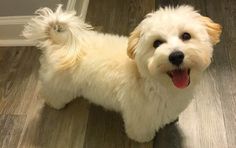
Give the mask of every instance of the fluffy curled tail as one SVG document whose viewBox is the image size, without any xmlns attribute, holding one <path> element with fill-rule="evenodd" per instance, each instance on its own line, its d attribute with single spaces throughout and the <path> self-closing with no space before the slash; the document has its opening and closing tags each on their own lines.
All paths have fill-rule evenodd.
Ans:
<svg viewBox="0 0 236 148">
<path fill-rule="evenodd" d="M 44 47 L 45 46 L 49 46 L 55 44 L 59 45 L 70 44 L 71 41 L 76 39 L 76 38 L 80 33 L 82 31 L 90 30 L 92 27 L 89 25 L 84 23 L 80 18 L 76 16 L 76 12 L 74 11 L 66 12 L 62 10 L 62 5 L 59 5 L 55 11 L 54 13 L 51 9 L 50 9 L 46 7 L 38 10 L 35 13 L 37 16 L 33 18 L 32 19 L 25 27 L 23 31 L 23 36 L 29 40 L 30 40 L 36 43 L 36 45 Z"/>
</svg>

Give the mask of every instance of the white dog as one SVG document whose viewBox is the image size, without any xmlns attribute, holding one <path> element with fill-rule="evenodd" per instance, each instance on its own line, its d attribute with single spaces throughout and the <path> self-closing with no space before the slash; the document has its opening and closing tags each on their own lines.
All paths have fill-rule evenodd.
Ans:
<svg viewBox="0 0 236 148">
<path fill-rule="evenodd" d="M 57 109 L 61 109 L 69 102 L 78 96 L 82 96 L 92 102 L 105 108 L 121 112 L 124 121 L 126 133 L 130 138 L 139 142 L 146 142 L 152 140 L 156 132 L 165 125 L 176 120 L 181 112 L 186 108 L 193 97 L 193 89 L 201 74 L 210 64 L 214 45 L 218 42 L 221 32 L 221 26 L 215 23 L 207 17 L 202 16 L 190 6 L 185 6 L 160 8 L 158 11 L 148 14 L 145 18 L 134 30 L 129 37 L 101 33 L 90 30 L 93 28 L 79 19 L 74 12 L 64 12 L 59 5 L 55 12 L 47 8 L 43 8 L 36 11 L 37 16 L 26 26 L 23 35 L 27 38 L 35 42 L 42 52 L 42 55 L 40 59 L 41 65 L 40 71 L 41 91 L 46 103 Z"/>
</svg>

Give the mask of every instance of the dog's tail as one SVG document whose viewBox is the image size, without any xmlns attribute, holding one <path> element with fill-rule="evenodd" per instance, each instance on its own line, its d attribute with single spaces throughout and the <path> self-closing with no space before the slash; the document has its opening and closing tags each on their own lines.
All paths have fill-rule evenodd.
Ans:
<svg viewBox="0 0 236 148">
<path fill-rule="evenodd" d="M 42 47 L 54 45 L 58 45 L 73 44 L 73 43 L 80 34 L 80 33 L 91 29 L 93 28 L 89 25 L 85 23 L 77 16 L 75 11 L 65 12 L 62 9 L 62 5 L 58 5 L 58 6 L 54 13 L 51 9 L 50 9 L 46 7 L 38 10 L 34 13 L 38 15 L 32 19 L 25 27 L 23 31 L 23 36 L 29 40 L 35 42 L 37 46 Z"/>
</svg>

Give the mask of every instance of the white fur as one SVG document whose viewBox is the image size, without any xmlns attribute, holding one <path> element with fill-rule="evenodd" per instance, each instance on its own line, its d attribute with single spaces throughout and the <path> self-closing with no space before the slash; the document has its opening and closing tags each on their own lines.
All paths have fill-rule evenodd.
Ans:
<svg viewBox="0 0 236 148">
<path fill-rule="evenodd" d="M 61 11 L 61 4 L 54 13 L 50 8 L 44 8 L 37 11 L 38 15 L 26 26 L 23 35 L 27 38 L 35 41 L 38 47 L 42 50 L 40 74 L 40 81 L 42 85 L 41 91 L 46 103 L 55 108 L 59 109 L 63 107 L 77 96 L 82 96 L 92 102 L 105 108 L 121 112 L 124 122 L 127 135 L 132 139 L 141 142 L 150 141 L 158 130 L 166 124 L 171 122 L 178 118 L 179 114 L 186 108 L 193 96 L 193 89 L 201 72 L 207 68 L 210 63 L 210 59 L 212 55 L 212 45 L 208 34 L 204 25 L 196 18 L 201 15 L 188 6 L 183 6 L 176 8 L 162 8 L 158 11 L 148 14 L 146 18 L 140 23 L 141 35 L 135 49 L 135 59 L 130 59 L 126 54 L 128 38 L 122 36 L 100 33 L 91 30 L 91 26 L 84 23 L 79 18 L 75 16 L 75 12 L 67 12 Z M 176 88 L 166 73 L 167 71 L 175 68 L 168 60 L 168 55 L 176 48 L 184 52 L 186 57 L 182 66 L 191 68 L 191 83 L 187 88 L 183 89 Z M 183 31 L 189 31 L 195 37 L 190 42 L 185 43 L 179 39 L 179 34 Z M 152 46 L 154 40 L 161 37 L 165 38 L 168 42 L 156 50 Z"/>
</svg>

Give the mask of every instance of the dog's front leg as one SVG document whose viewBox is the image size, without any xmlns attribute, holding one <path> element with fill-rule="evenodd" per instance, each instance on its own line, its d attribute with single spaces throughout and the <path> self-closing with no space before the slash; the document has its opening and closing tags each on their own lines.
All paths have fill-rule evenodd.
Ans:
<svg viewBox="0 0 236 148">
<path fill-rule="evenodd" d="M 148 118 L 148 117 L 142 114 L 143 115 L 132 114 L 134 115 L 130 114 L 127 116 L 128 115 L 123 115 L 127 117 L 124 117 L 125 129 L 126 133 L 128 136 L 130 138 L 138 142 L 142 142 L 141 143 L 150 141 L 154 138 L 155 134 L 155 128 L 151 122 Z"/>
<path fill-rule="evenodd" d="M 65 90 L 60 89 L 53 87 L 49 85 L 45 86 L 43 85 L 40 91 L 40 94 L 44 100 L 46 104 L 53 108 L 57 109 L 61 109 L 68 103 L 74 99 L 74 98 L 72 93 Z"/>
</svg>

